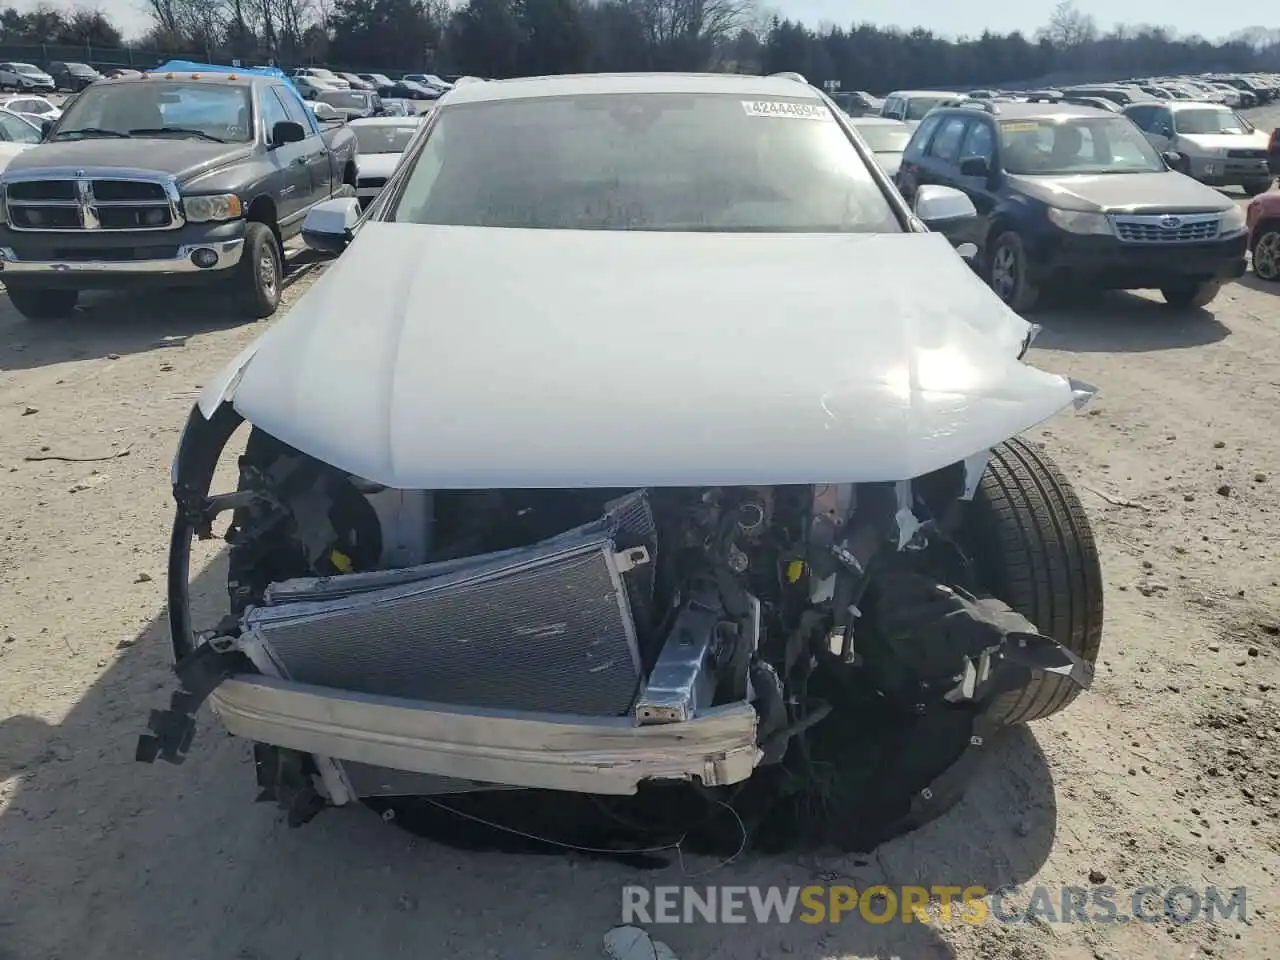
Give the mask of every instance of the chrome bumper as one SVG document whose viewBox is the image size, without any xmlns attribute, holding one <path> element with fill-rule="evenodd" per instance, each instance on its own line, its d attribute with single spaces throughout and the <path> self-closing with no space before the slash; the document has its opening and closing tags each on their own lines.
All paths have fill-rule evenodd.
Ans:
<svg viewBox="0 0 1280 960">
<path fill-rule="evenodd" d="M 146 274 L 157 275 L 207 273 L 229 268 L 239 264 L 243 251 L 244 239 L 229 240 L 180 246 L 174 258 L 147 260 L 111 260 L 35 261 L 19 259 L 12 248 L 0 248 L 0 278 L 11 275 L 47 275 L 88 274 L 93 275 Z M 216 255 L 216 261 L 209 266 L 199 267 L 190 259 L 196 250 L 211 249 Z M 110 255 L 110 250 L 103 250 L 104 255 Z"/>
<path fill-rule="evenodd" d="M 359 694 L 261 676 L 242 676 L 224 681 L 210 697 L 228 732 L 248 739 L 323 756 L 400 770 L 510 786 L 617 795 L 633 794 L 643 780 L 697 780 L 710 787 L 747 780 L 758 761 L 756 710 L 744 703 L 714 708 L 687 722 L 637 726 L 632 717 L 591 717 L 477 709 Z"/>
</svg>

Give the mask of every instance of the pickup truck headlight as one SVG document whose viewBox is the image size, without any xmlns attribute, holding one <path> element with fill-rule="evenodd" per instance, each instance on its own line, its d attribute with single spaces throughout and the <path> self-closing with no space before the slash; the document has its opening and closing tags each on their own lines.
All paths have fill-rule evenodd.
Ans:
<svg viewBox="0 0 1280 960">
<path fill-rule="evenodd" d="M 242 212 L 240 199 L 234 194 L 191 196 L 182 198 L 186 220 L 196 222 L 223 221 L 239 218 Z"/>
<path fill-rule="evenodd" d="M 1053 208 L 1047 210 L 1048 220 L 1065 231 L 1075 234 L 1102 235 L 1111 235 L 1113 231 L 1109 218 L 1105 214 L 1091 212 L 1069 211 Z"/>
<path fill-rule="evenodd" d="M 1226 235 L 1234 234 L 1246 230 L 1246 215 L 1243 209 L 1236 205 L 1232 206 L 1224 211 L 1220 224 L 1220 235 Z"/>
</svg>

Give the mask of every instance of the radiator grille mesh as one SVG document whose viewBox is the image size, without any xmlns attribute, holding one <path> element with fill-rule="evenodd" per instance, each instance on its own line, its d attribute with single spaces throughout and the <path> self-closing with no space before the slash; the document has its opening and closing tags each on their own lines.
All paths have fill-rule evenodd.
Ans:
<svg viewBox="0 0 1280 960">
<path fill-rule="evenodd" d="M 287 677 L 301 682 L 365 693 L 479 707 L 602 716 L 624 715 L 632 707 L 640 679 L 639 656 L 627 583 L 615 565 L 615 538 L 582 529 L 533 547 L 468 560 L 460 570 L 457 563 L 418 567 L 413 582 L 330 597 L 347 577 L 313 582 L 310 594 L 294 592 L 287 601 L 248 610 L 243 623 L 247 637 L 262 642 Z M 601 524 L 617 531 L 617 523 Z"/>
</svg>

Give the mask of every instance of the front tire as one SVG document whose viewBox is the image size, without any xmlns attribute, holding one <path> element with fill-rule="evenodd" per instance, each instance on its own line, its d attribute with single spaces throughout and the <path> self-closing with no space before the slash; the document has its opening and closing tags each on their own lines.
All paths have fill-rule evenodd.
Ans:
<svg viewBox="0 0 1280 960">
<path fill-rule="evenodd" d="M 1280 223 L 1274 223 L 1259 230 L 1254 241 L 1252 256 L 1253 273 L 1260 279 L 1270 282 L 1280 281 Z"/>
<path fill-rule="evenodd" d="M 6 290 L 12 304 L 26 319 L 38 321 L 64 319 L 72 315 L 78 302 L 78 290 L 56 289 L 6 285 Z"/>
<path fill-rule="evenodd" d="M 279 306 L 282 291 L 283 259 L 273 231 L 265 224 L 258 222 L 248 222 L 246 230 L 242 257 L 237 269 L 236 286 L 243 309 L 254 319 L 264 319 L 274 314 Z"/>
<path fill-rule="evenodd" d="M 1247 196 L 1252 197 L 1259 195 L 1266 192 L 1271 188 L 1272 180 L 1268 179 L 1266 180 L 1252 181 L 1241 185 L 1243 190 Z"/>
<path fill-rule="evenodd" d="M 1009 307 L 1020 313 L 1028 311 L 1034 307 L 1039 298 L 1040 290 L 1029 278 L 1030 265 L 1029 256 L 1021 238 L 1016 232 L 1008 231 L 998 236 L 989 254 L 987 280 L 992 289 Z"/>
<path fill-rule="evenodd" d="M 1162 295 L 1169 306 L 1176 308 L 1203 308 L 1213 301 L 1220 291 L 1223 284 L 1221 280 L 1210 280 L 1208 281 L 1190 281 L 1160 288 Z"/>
<path fill-rule="evenodd" d="M 980 578 L 992 593 L 1070 651 L 1093 664 L 1099 655 L 1103 621 L 1103 584 L 1098 551 L 1084 507 L 1069 482 L 1048 455 L 1022 438 L 1013 438 L 993 448 L 992 457 L 973 500 L 967 522 L 967 534 Z M 1067 678 L 1052 673 L 1038 673 L 1023 687 L 998 695 L 988 707 L 988 719 L 1009 726 L 1045 717 L 1063 710 L 1079 694 L 1079 688 Z"/>
</svg>

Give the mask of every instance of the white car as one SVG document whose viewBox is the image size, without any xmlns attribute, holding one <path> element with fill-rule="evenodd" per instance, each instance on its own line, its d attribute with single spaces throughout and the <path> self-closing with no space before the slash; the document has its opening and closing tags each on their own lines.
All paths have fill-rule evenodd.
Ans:
<svg viewBox="0 0 1280 960">
<path fill-rule="evenodd" d="M 32 64 L 21 62 L 0 62 L 0 89 L 15 89 L 21 91 L 46 91 L 51 93 L 55 91 L 56 84 L 52 76 Z"/>
<path fill-rule="evenodd" d="M 297 68 L 292 77 L 316 81 L 320 82 L 332 88 L 344 90 L 350 89 L 350 83 L 329 70 L 322 68 Z"/>
<path fill-rule="evenodd" d="M 401 157 L 421 128 L 423 116 L 385 116 L 354 119 L 349 124 L 357 138 L 357 197 L 363 206 L 367 206 L 381 191 L 399 163 Z"/>
<path fill-rule="evenodd" d="M 26 116 L 0 108 L 0 170 L 3 170 L 16 155 L 40 143 L 42 138 L 42 133 L 38 125 Z"/>
<path fill-rule="evenodd" d="M 61 117 L 63 111 L 45 98 L 37 96 L 13 96 L 0 99 L 0 108 L 32 118 L 38 123 L 44 120 L 54 121 Z"/>
<path fill-rule="evenodd" d="M 316 116 L 317 120 L 324 122 L 334 122 L 345 120 L 345 115 L 329 104 L 318 100 L 304 100 L 305 106 Z"/>
<path fill-rule="evenodd" d="M 184 760 L 206 696 L 229 731 L 252 743 L 260 795 L 285 807 L 296 826 L 328 806 L 442 795 L 445 809 L 465 809 L 468 791 L 505 787 L 587 794 L 620 823 L 674 824 L 676 808 L 700 821 L 750 787 L 759 811 L 799 776 L 844 783 L 833 815 L 871 831 L 904 831 L 949 809 L 998 728 L 1057 713 L 1091 682 L 1102 635 L 1102 571 L 1083 507 L 1064 475 L 1024 432 L 1088 399 L 1093 388 L 1023 361 L 1034 329 L 995 296 L 948 241 L 978 225 L 975 206 L 960 190 L 926 184 L 909 206 L 817 88 L 787 76 L 610 74 L 459 83 L 407 147 L 391 189 L 362 215 L 354 197 L 321 202 L 304 218 L 303 241 L 337 260 L 288 312 L 206 385 L 186 420 L 173 464 L 168 616 L 180 690 L 152 716 L 135 752 L 141 762 Z M 231 511 L 226 568 L 231 613 L 191 588 L 192 540 Z M 210 490 L 224 447 L 248 425 L 237 490 Z M 216 776 L 207 754 L 190 758 Z"/>
</svg>

